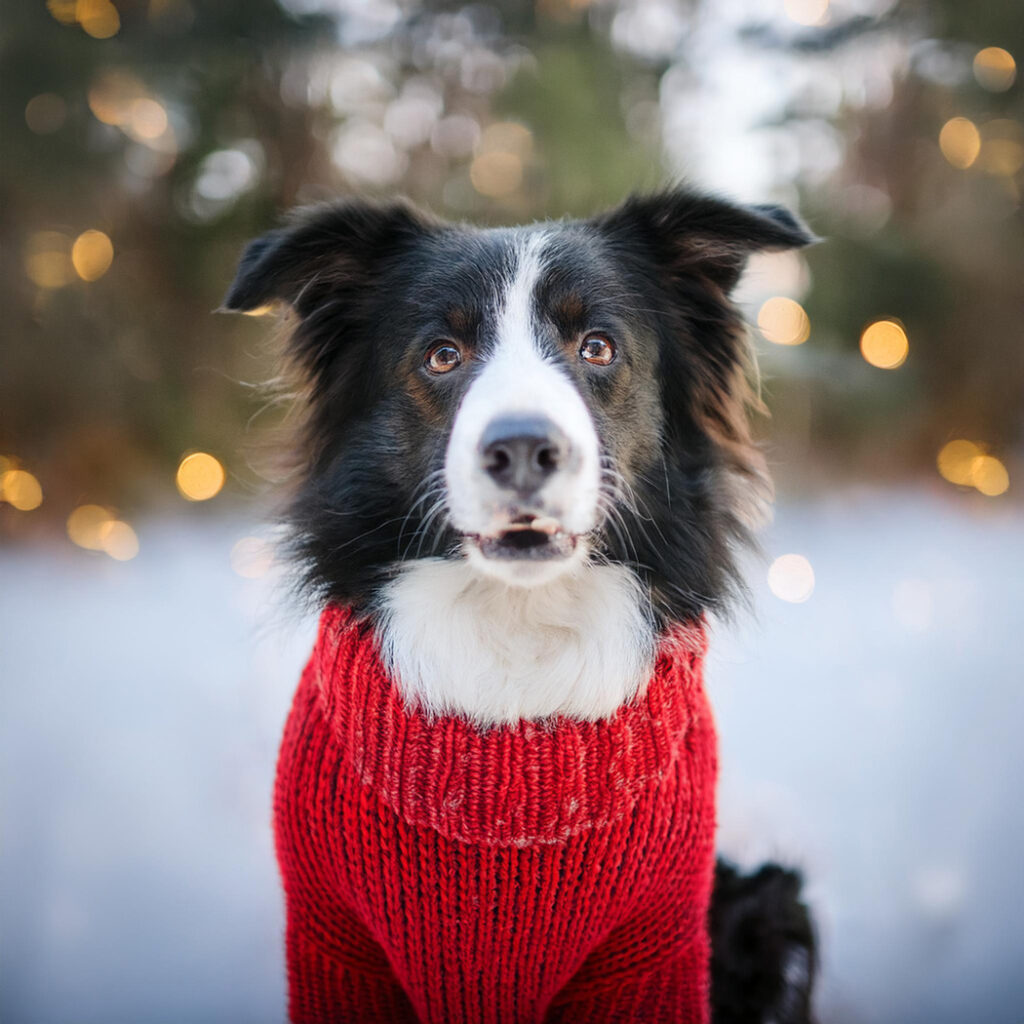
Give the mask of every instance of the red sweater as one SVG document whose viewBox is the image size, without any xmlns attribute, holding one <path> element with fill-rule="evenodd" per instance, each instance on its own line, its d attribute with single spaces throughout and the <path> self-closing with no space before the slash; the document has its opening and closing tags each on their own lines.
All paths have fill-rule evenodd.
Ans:
<svg viewBox="0 0 1024 1024">
<path fill-rule="evenodd" d="M 406 708 L 379 660 L 372 631 L 337 607 L 322 616 L 318 641 L 300 684 L 282 743 L 275 796 L 276 844 L 287 900 L 287 949 L 290 1015 L 292 1022 L 420 1022 L 435 1024 L 631 1021 L 705 1024 L 709 1017 L 707 912 L 712 882 L 716 745 L 712 719 L 702 686 L 703 636 L 691 637 L 663 647 L 646 694 L 603 722 L 522 723 L 483 731 L 454 716 L 431 719 Z"/>
</svg>

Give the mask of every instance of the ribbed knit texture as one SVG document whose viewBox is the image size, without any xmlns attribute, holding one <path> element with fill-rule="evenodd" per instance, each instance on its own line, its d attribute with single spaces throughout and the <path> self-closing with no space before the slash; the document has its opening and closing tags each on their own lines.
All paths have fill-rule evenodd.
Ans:
<svg viewBox="0 0 1024 1024">
<path fill-rule="evenodd" d="M 649 1021 L 703 1024 L 709 1020 L 709 955 L 706 922 L 713 872 L 715 733 L 702 685 L 703 637 L 696 633 L 663 647 L 645 695 L 603 722 L 527 723 L 482 730 L 457 717 L 429 718 L 405 705 L 380 662 L 372 630 L 334 606 L 323 614 L 318 641 L 301 681 L 283 739 L 275 797 L 276 844 L 286 895 L 290 1018 L 295 1022 L 422 1022 L 426 1024 L 511 1024 Z"/>
</svg>

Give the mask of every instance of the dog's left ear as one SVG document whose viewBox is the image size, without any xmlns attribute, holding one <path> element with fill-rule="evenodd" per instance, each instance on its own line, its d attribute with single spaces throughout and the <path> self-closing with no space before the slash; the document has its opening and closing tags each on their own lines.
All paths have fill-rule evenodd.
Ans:
<svg viewBox="0 0 1024 1024">
<path fill-rule="evenodd" d="M 806 246 L 818 240 L 791 212 L 777 205 L 741 206 L 723 199 L 680 188 L 652 195 L 631 197 L 619 207 L 598 218 L 596 223 L 618 243 L 628 247 L 639 246 L 655 258 L 657 263 L 671 272 L 698 276 L 728 294 L 737 283 L 750 255 L 760 251 L 782 251 Z"/>
</svg>

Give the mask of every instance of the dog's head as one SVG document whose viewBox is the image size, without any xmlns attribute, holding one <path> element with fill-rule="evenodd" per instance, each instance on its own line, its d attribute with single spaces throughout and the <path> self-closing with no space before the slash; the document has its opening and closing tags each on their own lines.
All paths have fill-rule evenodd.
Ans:
<svg viewBox="0 0 1024 1024">
<path fill-rule="evenodd" d="M 316 594 L 325 599 L 365 605 L 404 561 L 426 558 L 465 560 L 480 575 L 517 587 L 542 585 L 588 561 L 619 563 L 632 569 L 647 588 L 660 621 L 687 621 L 721 604 L 734 581 L 732 549 L 745 536 L 745 499 L 764 486 L 761 462 L 747 432 L 747 341 L 729 296 L 751 252 L 803 246 L 812 238 L 790 214 L 777 207 L 739 207 L 715 198 L 680 190 L 631 200 L 601 217 L 507 229 L 479 229 L 436 222 L 407 205 L 349 201 L 301 212 L 291 224 L 250 244 L 224 306 L 244 312 L 277 301 L 290 305 L 295 321 L 288 348 L 309 388 L 298 489 L 289 512 L 296 553 Z"/>
</svg>

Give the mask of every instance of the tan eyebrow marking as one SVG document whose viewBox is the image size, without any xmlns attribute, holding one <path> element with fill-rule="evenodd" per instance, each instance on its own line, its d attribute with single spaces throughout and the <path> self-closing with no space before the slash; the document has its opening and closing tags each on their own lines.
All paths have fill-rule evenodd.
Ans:
<svg viewBox="0 0 1024 1024">
<path fill-rule="evenodd" d="M 465 337 L 473 333 L 475 325 L 475 318 L 469 310 L 461 307 L 452 307 L 446 313 L 445 319 L 454 334 L 461 337 Z"/>
</svg>

